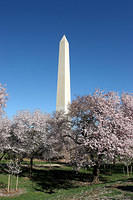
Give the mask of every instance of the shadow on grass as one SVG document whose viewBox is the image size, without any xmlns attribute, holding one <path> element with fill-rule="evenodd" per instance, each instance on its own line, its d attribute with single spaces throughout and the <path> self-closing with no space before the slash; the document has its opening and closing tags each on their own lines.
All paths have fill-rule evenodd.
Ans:
<svg viewBox="0 0 133 200">
<path fill-rule="evenodd" d="M 29 170 L 30 169 L 26 166 L 23 166 L 22 169 L 22 173 L 19 174 L 20 177 L 27 177 L 31 178 L 30 179 L 32 182 L 32 187 L 37 191 L 49 193 L 54 193 L 56 190 L 61 189 L 67 189 L 80 187 L 85 185 L 89 185 L 89 184 L 92 180 L 92 174 L 84 172 L 79 172 L 68 169 L 58 166 L 52 166 L 51 168 L 47 166 L 46 165 L 44 169 L 44 166 L 37 168 L 33 168 L 32 175 L 32 177 L 29 177 Z M 3 174 L 7 174 L 6 167 L 6 165 L 2 165 L 0 168 L 1 173 Z"/>
<path fill-rule="evenodd" d="M 127 183 L 133 181 L 133 179 L 126 177 L 128 176 L 124 176 L 121 178 L 119 177 L 118 179 L 114 179 L 114 176 L 112 176 L 112 181 L 110 177 L 110 180 L 108 176 L 107 177 L 101 176 L 100 177 L 100 181 L 103 181 L 101 182 L 105 184 L 106 183 L 112 183 L 110 184 L 114 183 L 119 182 Z"/>
<path fill-rule="evenodd" d="M 78 183 L 85 182 L 90 182 L 92 179 L 91 175 L 89 174 L 77 172 L 73 171 L 54 168 L 49 170 L 42 169 L 44 170 L 34 169 L 33 168 L 33 173 L 31 179 L 34 183 L 35 182 L 38 187 L 37 188 L 33 188 L 39 191 L 44 191 L 48 193 L 54 193 L 54 190 L 59 189 L 66 189 L 75 188 L 80 186 L 81 185 L 77 183 L 80 182 Z M 75 183 L 76 181 L 76 185 Z"/>
<path fill-rule="evenodd" d="M 118 186 L 117 189 L 119 189 L 123 191 L 132 192 L 133 192 L 133 186 Z"/>
<path fill-rule="evenodd" d="M 45 166 L 45 169 L 44 166 L 40 167 L 39 165 L 39 168 L 33 168 L 33 170 L 32 177 L 30 178 L 33 184 L 32 186 L 36 191 L 45 192 L 49 193 L 50 194 L 55 192 L 56 190 L 61 189 L 65 189 L 76 188 L 85 185 L 89 184 L 92 180 L 92 174 L 84 172 L 77 172 L 70 169 L 66 169 L 62 167 L 58 166 L 54 167 L 53 165 L 52 168 Z M 109 168 L 105 168 L 107 169 L 101 169 L 102 174 L 100 176 L 100 182 L 101 180 L 103 184 L 106 183 L 114 183 L 117 181 L 129 182 L 133 181 L 133 178 L 125 177 L 125 179 L 120 179 L 120 177 L 119 175 L 117 180 L 115 179 L 114 181 L 114 176 L 111 175 L 113 174 L 108 174 L 109 170 Z M 29 175 L 29 168 L 23 166 L 23 172 L 19 175 L 22 177 L 28 177 Z M 0 166 L 0 170 L 3 174 L 7 174 L 7 172 L 5 170 L 7 165 L 3 164 Z M 120 168 L 119 165 L 116 169 L 115 167 L 113 171 L 118 172 Z M 112 177 L 112 181 L 111 179 Z"/>
<path fill-rule="evenodd" d="M 102 174 L 112 175 L 113 174 L 123 173 L 123 165 L 121 164 L 115 164 L 117 165 L 109 164 L 104 164 L 106 165 L 102 165 L 100 170 Z"/>
</svg>

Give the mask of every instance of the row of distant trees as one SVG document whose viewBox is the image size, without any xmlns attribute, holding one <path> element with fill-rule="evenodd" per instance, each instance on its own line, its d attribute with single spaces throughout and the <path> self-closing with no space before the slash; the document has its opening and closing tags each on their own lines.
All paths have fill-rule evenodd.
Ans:
<svg viewBox="0 0 133 200">
<path fill-rule="evenodd" d="M 21 111 L 16 114 L 12 121 L 2 115 L 7 98 L 5 97 L 7 96 L 5 88 L 1 84 L 0 89 L 0 146 L 1 160 L 4 155 L 8 155 L 13 158 L 21 160 L 26 157 L 30 158 L 30 170 L 32 170 L 33 159 L 37 157 L 45 159 L 51 159 L 55 157 L 70 155 L 70 163 L 77 168 L 84 167 L 93 167 L 93 182 L 98 182 L 99 178 L 99 169 L 102 164 L 117 162 L 122 162 L 128 164 L 132 163 L 133 155 L 133 95 L 131 94 L 124 93 L 120 96 L 114 92 L 110 92 L 106 93 L 102 91 L 97 90 L 92 94 L 76 98 L 69 107 L 69 111 L 66 115 L 62 112 L 57 112 L 51 115 L 49 114 L 45 114 L 38 110 L 33 112 L 27 111 Z"/>
</svg>

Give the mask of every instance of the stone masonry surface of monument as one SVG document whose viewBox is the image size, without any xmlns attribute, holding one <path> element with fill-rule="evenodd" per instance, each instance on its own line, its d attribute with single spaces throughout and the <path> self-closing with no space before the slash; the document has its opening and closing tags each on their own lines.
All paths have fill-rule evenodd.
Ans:
<svg viewBox="0 0 133 200">
<path fill-rule="evenodd" d="M 70 80 L 70 68 L 69 51 L 69 44 L 65 36 L 65 34 L 60 41 L 59 50 L 59 55 L 58 72 L 57 89 L 56 107 L 56 111 L 64 111 L 66 114 L 68 111 L 68 104 L 71 103 L 71 97 Z"/>
</svg>

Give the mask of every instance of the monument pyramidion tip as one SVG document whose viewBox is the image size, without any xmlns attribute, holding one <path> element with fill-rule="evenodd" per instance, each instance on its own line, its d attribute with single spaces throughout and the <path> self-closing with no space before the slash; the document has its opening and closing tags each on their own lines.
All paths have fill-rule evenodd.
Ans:
<svg viewBox="0 0 133 200">
<path fill-rule="evenodd" d="M 65 41 L 67 41 L 68 43 L 68 41 L 65 35 L 64 34 L 60 42 Z"/>
</svg>

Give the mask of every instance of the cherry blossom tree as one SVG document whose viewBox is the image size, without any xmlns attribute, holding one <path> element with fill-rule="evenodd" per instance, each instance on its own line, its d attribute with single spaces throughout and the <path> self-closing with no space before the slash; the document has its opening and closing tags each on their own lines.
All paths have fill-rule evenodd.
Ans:
<svg viewBox="0 0 133 200">
<path fill-rule="evenodd" d="M 3 112 L 4 108 L 6 105 L 7 97 L 6 88 L 4 88 L 0 83 L 0 116 Z"/>
<path fill-rule="evenodd" d="M 69 115 L 71 119 L 72 128 L 72 132 L 69 132 L 68 137 L 72 138 L 75 143 L 75 147 L 72 150 L 72 161 L 79 167 L 85 165 L 93 166 L 93 182 L 99 182 L 99 170 L 102 163 L 108 161 L 112 161 L 116 156 L 121 155 L 125 151 L 126 147 L 126 140 L 129 140 L 129 136 L 131 136 L 131 127 L 128 118 L 124 118 L 123 112 L 121 108 L 121 102 L 119 97 L 116 93 L 112 92 L 105 93 L 97 89 L 92 96 L 90 95 L 81 97 L 77 97 L 77 99 L 73 101 L 69 109 Z"/>
<path fill-rule="evenodd" d="M 133 94 L 125 93 L 123 93 L 121 97 L 121 100 L 122 104 L 121 108 L 123 112 L 124 118 L 128 120 L 127 130 L 125 134 L 126 136 L 128 133 L 128 137 L 124 140 L 123 144 L 124 148 L 123 146 L 123 151 L 121 153 L 121 160 L 126 164 L 127 168 L 127 172 L 129 171 L 128 169 L 128 165 L 132 163 L 133 161 Z"/>
<path fill-rule="evenodd" d="M 4 111 L 4 107 L 6 106 L 7 97 L 6 88 L 3 87 L 1 83 L 0 85 L 0 153 L 2 153 L 1 158 L 0 156 L 0 160 L 2 159 L 4 155 L 5 149 L 9 148 L 9 144 L 8 144 L 7 140 L 9 136 L 10 123 L 8 119 L 7 118 L 3 118 L 2 115 Z"/>
<path fill-rule="evenodd" d="M 55 158 L 65 157 L 66 159 L 66 155 L 68 154 L 70 144 L 70 140 L 68 141 L 69 138 L 67 137 L 69 132 L 71 131 L 70 122 L 69 124 L 68 116 L 64 114 L 64 112 L 60 111 L 62 112 L 56 112 L 52 114 L 52 115 L 47 122 L 48 143 L 50 144 L 50 149 L 51 149 L 50 153 L 50 157 L 52 158 L 57 157 Z"/>
<path fill-rule="evenodd" d="M 14 150 L 18 155 L 18 153 L 24 156 L 26 156 L 30 158 L 30 174 L 32 171 L 33 159 L 38 155 L 40 154 L 48 148 L 47 138 L 46 127 L 46 123 L 49 117 L 49 115 L 47 114 L 45 114 L 38 110 L 37 110 L 32 113 L 29 111 L 21 111 L 15 116 L 14 117 L 12 127 L 12 138 Z"/>
<path fill-rule="evenodd" d="M 7 191 L 10 192 L 11 186 L 11 177 L 12 175 L 16 175 L 16 188 L 15 188 L 17 192 L 18 188 L 18 175 L 20 174 L 21 170 L 21 164 L 19 160 L 17 159 L 13 159 L 12 161 L 11 159 L 9 163 L 7 163 L 7 168 L 8 166 L 7 170 L 9 174 L 8 177 L 8 186 Z"/>
<path fill-rule="evenodd" d="M 126 117 L 128 117 L 133 120 L 133 94 L 123 93 L 121 97 L 122 103 L 122 107 Z"/>
<path fill-rule="evenodd" d="M 11 145 L 10 140 L 11 134 L 10 136 L 11 126 L 11 122 L 8 118 L 4 117 L 0 117 L 0 151 L 1 155 L 0 160 L 4 157 L 5 154 L 9 152 L 12 148 Z"/>
</svg>

